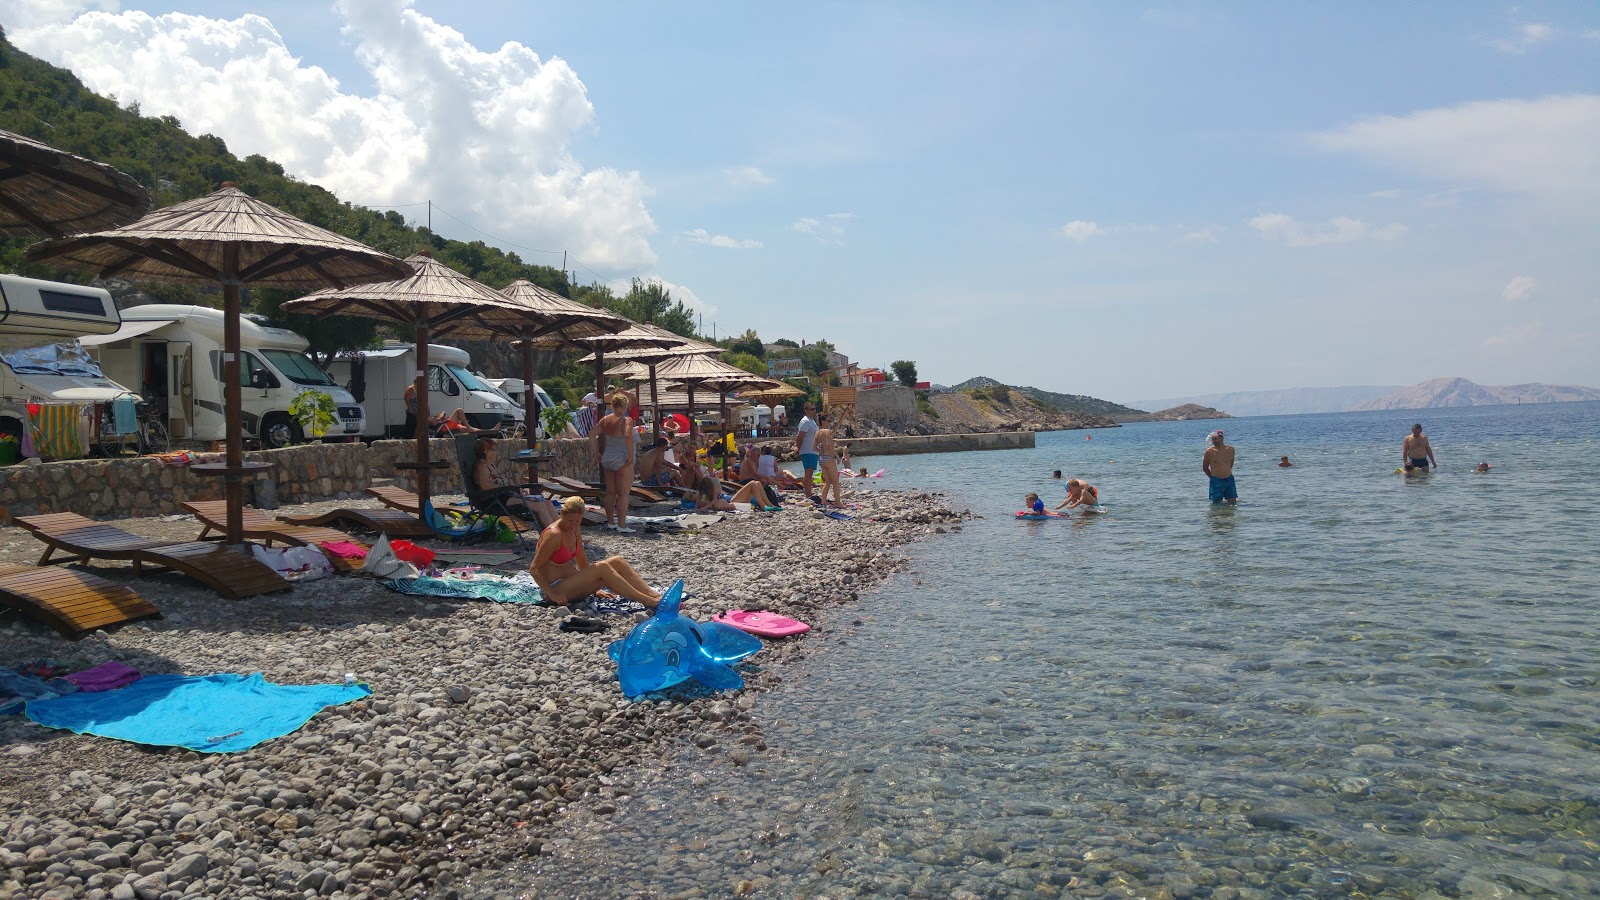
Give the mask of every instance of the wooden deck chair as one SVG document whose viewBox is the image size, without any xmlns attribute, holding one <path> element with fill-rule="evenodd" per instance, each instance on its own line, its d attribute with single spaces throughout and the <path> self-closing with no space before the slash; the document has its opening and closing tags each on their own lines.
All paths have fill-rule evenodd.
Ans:
<svg viewBox="0 0 1600 900">
<path fill-rule="evenodd" d="M 366 492 L 390 508 L 408 513 L 421 522 L 420 500 L 416 493 L 397 487 L 380 487 L 367 487 Z M 463 513 L 469 512 L 469 507 L 458 505 L 444 505 L 436 507 L 441 511 Z"/>
<path fill-rule="evenodd" d="M 254 508 L 246 507 L 243 511 L 244 538 L 263 541 L 270 548 L 274 542 L 295 546 L 312 546 L 320 550 L 321 542 L 350 542 L 365 545 L 360 542 L 352 542 L 349 535 L 336 529 L 286 523 L 277 520 Z M 186 502 L 182 505 L 204 525 L 195 540 L 204 542 L 213 531 L 218 535 L 209 539 L 218 541 L 226 531 L 226 500 Z M 329 553 L 324 553 L 336 571 L 342 574 L 359 570 L 363 560 L 345 558 Z"/>
<path fill-rule="evenodd" d="M 396 537 L 408 538 L 429 536 L 432 532 L 420 519 L 417 513 L 398 508 L 374 508 L 343 507 L 319 514 L 296 516 L 281 516 L 278 520 L 295 525 L 351 528 Z"/>
<path fill-rule="evenodd" d="M 96 558 L 130 562 L 136 576 L 142 575 L 144 566 L 174 570 L 204 584 L 223 596 L 234 599 L 290 589 L 293 585 L 269 567 L 247 554 L 236 552 L 214 542 L 175 542 L 142 537 L 109 524 L 95 521 L 74 513 L 54 513 L 35 516 L 18 516 L 11 518 L 13 523 L 29 531 L 47 547 L 38 564 L 42 566 L 49 564 L 54 553 L 61 552 L 70 556 L 54 562 L 88 562 Z"/>
<path fill-rule="evenodd" d="M 0 606 L 12 608 L 27 617 L 49 625 L 66 638 L 76 638 L 100 628 L 146 617 L 160 617 L 161 611 L 131 587 L 81 570 L 21 565 L 2 565 L 0 569 Z"/>
</svg>

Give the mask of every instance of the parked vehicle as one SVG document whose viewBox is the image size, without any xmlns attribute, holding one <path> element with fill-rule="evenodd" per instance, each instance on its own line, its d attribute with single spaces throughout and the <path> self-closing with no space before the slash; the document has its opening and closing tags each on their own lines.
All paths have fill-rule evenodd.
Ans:
<svg viewBox="0 0 1600 900">
<path fill-rule="evenodd" d="M 102 403 L 119 399 L 141 399 L 138 395 L 109 377 L 99 367 L 79 339 L 118 332 L 123 322 L 109 293 L 103 289 L 5 274 L 0 276 L 0 379 L 0 433 L 22 440 L 27 404 L 51 402 Z"/>
<path fill-rule="evenodd" d="M 415 379 L 416 361 L 414 344 L 388 340 L 381 349 L 340 353 L 330 366 L 329 373 L 368 410 L 367 426 L 362 433 L 367 438 L 403 438 L 406 415 L 403 392 Z M 455 347 L 430 344 L 428 369 L 429 407 L 433 414 L 462 409 L 471 425 L 477 428 L 510 428 L 522 419 L 522 410 L 470 371 L 470 355 Z"/>
<path fill-rule="evenodd" d="M 480 372 L 480 379 L 507 397 L 511 402 L 520 407 L 526 407 L 526 384 L 521 378 L 489 378 L 483 377 Z"/>
<path fill-rule="evenodd" d="M 522 379 L 490 379 L 477 372 L 480 380 L 511 403 L 519 424 L 524 420 L 521 418 L 526 396 L 530 392 Z M 556 405 L 552 397 L 535 383 L 531 388 L 536 404 L 533 414 L 536 437 L 542 438 L 547 436 L 541 419 L 543 410 Z"/>
<path fill-rule="evenodd" d="M 139 384 L 146 395 L 164 400 L 167 430 L 176 439 L 213 441 L 226 439 L 222 357 L 224 318 L 221 310 L 200 306 L 157 304 L 132 307 L 122 311 L 122 327 L 117 332 L 90 338 L 105 371 L 128 383 Z M 302 391 L 317 390 L 332 396 L 339 421 L 323 439 L 354 438 L 366 429 L 363 407 L 305 354 L 309 341 L 293 331 L 272 326 L 259 317 L 245 316 L 241 321 L 241 350 L 240 369 L 242 425 L 246 438 L 257 440 L 265 447 L 278 448 L 305 440 L 301 425 L 289 411 L 290 404 Z"/>
</svg>

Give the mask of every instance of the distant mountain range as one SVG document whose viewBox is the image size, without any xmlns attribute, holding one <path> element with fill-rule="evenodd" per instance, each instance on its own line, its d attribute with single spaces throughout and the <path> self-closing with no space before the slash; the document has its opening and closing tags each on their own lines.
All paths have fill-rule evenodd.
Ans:
<svg viewBox="0 0 1600 900">
<path fill-rule="evenodd" d="M 1191 402 L 1221 409 L 1234 416 L 1286 415 L 1364 410 L 1410 409 L 1503 404 L 1600 400 L 1600 390 L 1576 386 L 1531 384 L 1497 387 L 1479 385 L 1466 379 L 1446 377 L 1434 379 L 1410 386 L 1354 386 L 1237 392 L 1136 402 L 1140 407 L 1161 408 Z"/>
<path fill-rule="evenodd" d="M 1460 377 L 1448 377 L 1429 380 L 1353 406 L 1351 410 L 1381 410 L 1414 409 L 1532 403 L 1587 401 L 1600 400 L 1600 390 L 1585 387 L 1534 383 L 1508 386 L 1484 386 Z"/>
</svg>

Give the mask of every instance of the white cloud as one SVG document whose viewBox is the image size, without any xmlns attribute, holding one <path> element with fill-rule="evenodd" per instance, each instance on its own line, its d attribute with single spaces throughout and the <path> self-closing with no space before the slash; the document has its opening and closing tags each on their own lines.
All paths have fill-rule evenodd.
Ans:
<svg viewBox="0 0 1600 900">
<path fill-rule="evenodd" d="M 1538 320 L 1526 324 L 1515 326 L 1508 326 L 1497 333 L 1487 338 L 1481 343 L 1484 348 L 1506 347 L 1513 347 L 1527 344 L 1542 334 L 1542 325 Z"/>
<path fill-rule="evenodd" d="M 758 186 L 764 186 L 776 183 L 776 179 L 754 166 L 743 166 L 726 169 L 724 173 L 730 185 L 735 187 Z"/>
<path fill-rule="evenodd" d="M 1227 229 L 1220 226 L 1205 226 L 1189 230 L 1180 237 L 1183 242 L 1200 243 L 1218 243 Z"/>
<path fill-rule="evenodd" d="M 652 275 L 642 279 L 647 283 L 659 283 L 669 292 L 672 300 L 683 302 L 686 307 L 698 314 L 708 317 L 715 316 L 719 308 L 699 298 L 696 293 L 687 286 L 667 281 L 656 275 Z"/>
<path fill-rule="evenodd" d="M 88 10 L 115 11 L 119 5 L 117 0 L 4 0 L 0 5 L 0 12 L 3 16 L 3 24 L 9 34 L 66 22 Z"/>
<path fill-rule="evenodd" d="M 1250 225 L 1265 238 L 1294 247 L 1305 247 L 1329 244 L 1347 243 L 1366 239 L 1375 240 L 1395 240 L 1407 234 L 1406 226 L 1395 223 L 1375 227 L 1356 219 L 1344 216 L 1333 217 L 1326 225 L 1304 224 L 1284 213 L 1269 213 L 1256 216 L 1249 221 Z"/>
<path fill-rule="evenodd" d="M 1509 303 L 1521 303 L 1534 299 L 1539 283 L 1535 278 L 1525 275 L 1521 275 L 1511 279 L 1502 290 L 1502 298 Z"/>
<path fill-rule="evenodd" d="M 695 229 L 684 233 L 684 237 L 694 243 L 723 248 L 736 249 L 758 249 L 764 246 L 761 241 L 752 239 L 737 239 L 723 235 L 713 235 L 704 229 Z"/>
<path fill-rule="evenodd" d="M 1526 23 L 1519 26 L 1511 37 L 1503 38 L 1490 41 L 1491 46 L 1504 53 L 1523 53 L 1534 46 L 1550 39 L 1556 34 L 1556 29 L 1550 25 L 1542 23 Z"/>
<path fill-rule="evenodd" d="M 656 229 L 645 203 L 651 191 L 637 172 L 585 168 L 569 151 L 573 139 L 594 126 L 594 112 L 579 76 L 561 59 L 543 60 L 527 47 L 512 41 L 489 53 L 472 46 L 461 33 L 414 11 L 411 0 L 337 0 L 357 57 L 373 77 L 377 89 L 370 97 L 346 93 L 323 69 L 296 60 L 268 19 L 252 14 L 228 21 L 176 13 L 154 16 L 138 11 L 74 15 L 84 3 L 57 5 L 58 18 L 11 31 L 11 39 L 26 51 L 72 69 L 92 90 L 139 102 L 145 115 L 175 115 L 191 133 L 216 133 L 239 155 L 258 153 L 280 162 L 295 177 L 325 186 L 351 202 L 381 206 L 431 198 L 473 225 L 525 245 L 566 248 L 587 267 L 616 271 L 655 264 L 649 237 Z"/>
<path fill-rule="evenodd" d="M 1082 243 L 1093 237 L 1105 234 L 1104 230 L 1097 224 L 1091 221 L 1073 220 L 1055 230 L 1060 235 L 1071 240 Z"/>
<path fill-rule="evenodd" d="M 804 217 L 796 221 L 791 227 L 795 231 L 808 235 L 823 243 L 840 244 L 845 233 L 845 227 L 854 217 L 854 213 L 832 213 L 819 217 Z"/>
<path fill-rule="evenodd" d="M 1403 116 L 1377 116 L 1310 137 L 1313 145 L 1330 152 L 1347 153 L 1438 180 L 1461 182 L 1493 190 L 1537 195 L 1587 205 L 1600 198 L 1600 142 L 1600 96 L 1576 94 L 1532 100 L 1485 101 L 1419 111 Z"/>
</svg>

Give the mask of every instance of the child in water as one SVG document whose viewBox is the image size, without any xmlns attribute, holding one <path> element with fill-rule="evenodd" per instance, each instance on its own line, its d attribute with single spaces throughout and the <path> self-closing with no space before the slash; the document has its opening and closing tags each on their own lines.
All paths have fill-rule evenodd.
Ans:
<svg viewBox="0 0 1600 900">
<path fill-rule="evenodd" d="M 1074 508 L 1080 506 L 1092 508 L 1099 505 L 1098 489 L 1079 479 L 1070 479 L 1066 482 L 1067 498 L 1055 508 L 1058 510 Z"/>
<path fill-rule="evenodd" d="M 1038 494 L 1029 492 L 1025 497 L 1025 506 L 1030 513 L 1041 515 L 1045 513 L 1044 505 Z"/>
</svg>

